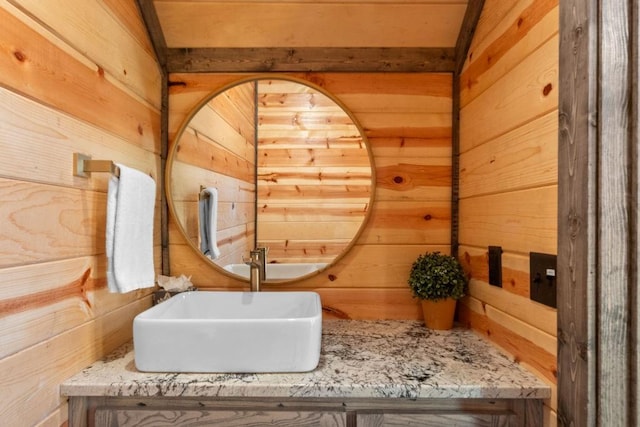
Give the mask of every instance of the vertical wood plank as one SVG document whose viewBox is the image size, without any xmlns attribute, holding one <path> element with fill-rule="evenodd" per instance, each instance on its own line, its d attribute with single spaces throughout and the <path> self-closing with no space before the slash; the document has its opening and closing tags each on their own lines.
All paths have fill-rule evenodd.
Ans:
<svg viewBox="0 0 640 427">
<path fill-rule="evenodd" d="M 599 51 L 598 148 L 598 224 L 597 283 L 598 319 L 597 344 L 598 424 L 605 426 L 623 426 L 632 425 L 629 416 L 631 399 L 630 380 L 631 372 L 629 364 L 630 344 L 629 336 L 630 320 L 629 294 L 631 286 L 629 270 L 630 243 L 629 222 L 630 207 L 627 195 L 629 184 L 629 116 L 628 105 L 630 92 L 629 71 L 629 28 L 628 23 L 632 1 L 620 2 L 600 1 L 599 29 L 600 47 Z"/>
<path fill-rule="evenodd" d="M 595 206 L 595 160 L 596 130 L 591 123 L 596 117 L 595 99 L 597 79 L 597 24 L 595 18 L 597 0 L 569 0 L 560 3 L 560 48 L 559 148 L 558 267 L 558 396 L 558 420 L 560 425 L 595 426 L 595 347 L 590 338 L 594 336 L 595 318 L 595 278 L 592 268 L 595 264 L 596 228 Z"/>
<path fill-rule="evenodd" d="M 637 1 L 632 3 L 630 38 L 631 44 L 630 66 L 631 92 L 631 140 L 630 155 L 632 159 L 630 167 L 631 178 L 630 183 L 630 198 L 632 217 L 630 222 L 631 226 L 630 232 L 632 253 L 630 263 L 633 272 L 629 283 L 639 283 L 640 259 L 639 253 L 640 239 L 640 168 L 639 164 L 640 152 L 640 85 L 637 81 L 640 77 L 640 5 Z M 632 417 L 632 423 L 637 425 L 640 421 L 640 296 L 637 287 L 631 286 L 632 292 L 630 302 L 633 315 L 631 320 L 632 324 L 632 344 L 631 359 L 633 374 L 632 382 L 634 398 L 631 403 Z"/>
</svg>

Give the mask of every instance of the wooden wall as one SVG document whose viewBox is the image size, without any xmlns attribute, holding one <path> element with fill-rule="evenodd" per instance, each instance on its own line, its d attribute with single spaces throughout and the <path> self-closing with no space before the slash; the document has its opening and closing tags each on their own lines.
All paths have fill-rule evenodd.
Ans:
<svg viewBox="0 0 640 427">
<path fill-rule="evenodd" d="M 418 303 L 412 298 L 406 282 L 411 264 L 418 255 L 428 250 L 448 251 L 450 242 L 451 158 L 451 134 L 452 82 L 450 74 L 311 73 L 294 75 L 324 88 L 346 105 L 363 127 L 373 152 L 377 178 L 374 203 L 369 221 L 352 250 L 335 265 L 321 274 L 286 288 L 314 289 L 320 292 L 327 314 L 351 318 L 392 318 L 421 319 Z M 170 74 L 169 125 L 170 142 L 192 108 L 211 92 L 243 76 L 223 74 Z M 216 271 L 193 253 L 171 220 L 170 225 L 171 271 L 173 275 L 190 274 L 196 286 L 221 288 L 247 286 Z M 285 285 L 272 285 L 281 289 Z"/>
<path fill-rule="evenodd" d="M 529 252 L 557 253 L 557 230 L 558 48 L 558 0 L 520 0 L 511 2 L 487 0 L 460 80 L 460 245 L 459 256 L 471 272 L 470 297 L 465 299 L 460 311 L 460 318 L 552 384 L 556 383 L 557 321 L 556 310 L 529 300 Z M 488 265 L 487 250 L 489 245 L 502 246 L 502 289 L 488 285 Z M 548 408 L 549 422 L 555 422 L 555 397 Z"/>
<path fill-rule="evenodd" d="M 143 170 L 158 179 L 160 160 L 160 74 L 134 2 L 119 0 L 88 0 L 74 3 L 72 8 L 62 1 L 2 0 L 0 4 L 0 146 L 0 379 L 0 424 L 59 426 L 67 421 L 67 403 L 59 394 L 59 383 L 130 339 L 132 318 L 150 305 L 149 289 L 122 295 L 108 293 L 106 288 L 105 221 L 107 174 L 96 174 L 88 179 L 73 177 L 72 172 L 72 154 L 80 151 L 96 159 L 110 159 Z M 160 221 L 157 209 L 156 268 L 160 268 Z"/>
<path fill-rule="evenodd" d="M 255 246 L 255 198 L 256 194 L 255 173 L 255 83 L 246 83 L 229 89 L 207 102 L 193 117 L 189 118 L 179 140 L 173 157 L 170 180 L 174 212 L 192 242 L 199 248 L 199 228 L 198 199 L 201 185 L 218 189 L 217 242 L 221 255 L 215 262 L 222 266 L 241 262 Z"/>
<path fill-rule="evenodd" d="M 315 88 L 286 80 L 263 80 L 258 83 L 258 121 L 257 125 L 258 145 L 258 197 L 257 201 L 258 213 L 257 231 L 258 246 L 269 247 L 269 262 L 297 262 L 330 263 L 347 249 L 361 227 L 369 211 L 372 188 L 373 169 L 370 164 L 369 153 L 360 131 L 349 115 L 335 102 Z"/>
</svg>

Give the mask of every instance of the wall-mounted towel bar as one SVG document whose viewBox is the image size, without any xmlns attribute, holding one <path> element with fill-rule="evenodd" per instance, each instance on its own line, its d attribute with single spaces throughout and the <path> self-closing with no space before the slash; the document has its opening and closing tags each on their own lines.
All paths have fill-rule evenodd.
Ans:
<svg viewBox="0 0 640 427">
<path fill-rule="evenodd" d="M 79 153 L 73 153 L 73 175 L 75 176 L 88 178 L 92 172 L 107 172 L 119 177 L 120 171 L 118 167 L 110 160 L 92 160 L 90 156 Z"/>
<path fill-rule="evenodd" d="M 198 194 L 198 199 L 201 200 L 205 198 L 209 198 L 209 193 L 204 193 L 203 195 L 203 189 L 204 191 L 207 187 L 203 186 L 205 185 L 200 185 L 199 196 Z"/>
</svg>

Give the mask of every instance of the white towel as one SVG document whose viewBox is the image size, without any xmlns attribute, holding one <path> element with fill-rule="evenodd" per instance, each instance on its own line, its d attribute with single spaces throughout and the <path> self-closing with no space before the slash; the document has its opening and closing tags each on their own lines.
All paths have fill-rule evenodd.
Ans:
<svg viewBox="0 0 640 427">
<path fill-rule="evenodd" d="M 200 251 L 211 259 L 217 259 L 220 255 L 220 251 L 217 245 L 217 222 L 218 194 L 217 189 L 213 187 L 208 187 L 201 191 L 199 199 L 199 220 L 200 242 Z"/>
<path fill-rule="evenodd" d="M 156 193 L 156 184 L 152 178 L 140 171 L 118 164 L 120 171 L 120 177 L 112 176 L 109 182 L 107 202 L 106 233 L 106 252 L 108 260 L 107 280 L 110 292 L 116 292 L 125 293 L 136 289 L 154 286 L 155 271 L 154 266 L 153 239 L 154 212 Z"/>
</svg>

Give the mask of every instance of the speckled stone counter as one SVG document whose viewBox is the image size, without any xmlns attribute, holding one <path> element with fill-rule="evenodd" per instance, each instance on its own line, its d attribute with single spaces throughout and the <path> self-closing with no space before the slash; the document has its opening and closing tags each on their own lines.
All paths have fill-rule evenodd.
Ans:
<svg viewBox="0 0 640 427">
<path fill-rule="evenodd" d="M 137 371 L 134 364 L 132 344 L 125 345 L 103 360 L 82 371 L 62 384 L 61 393 L 67 396 L 84 396 L 214 398 L 252 397 L 259 398 L 373 398 L 438 399 L 446 398 L 515 399 L 544 399 L 550 397 L 550 387 L 502 354 L 494 347 L 472 331 L 458 328 L 444 332 L 429 331 L 420 322 L 397 321 L 354 321 L 330 320 L 324 322 L 321 355 L 319 365 L 313 372 L 289 374 L 198 374 L 146 373 Z"/>
</svg>

